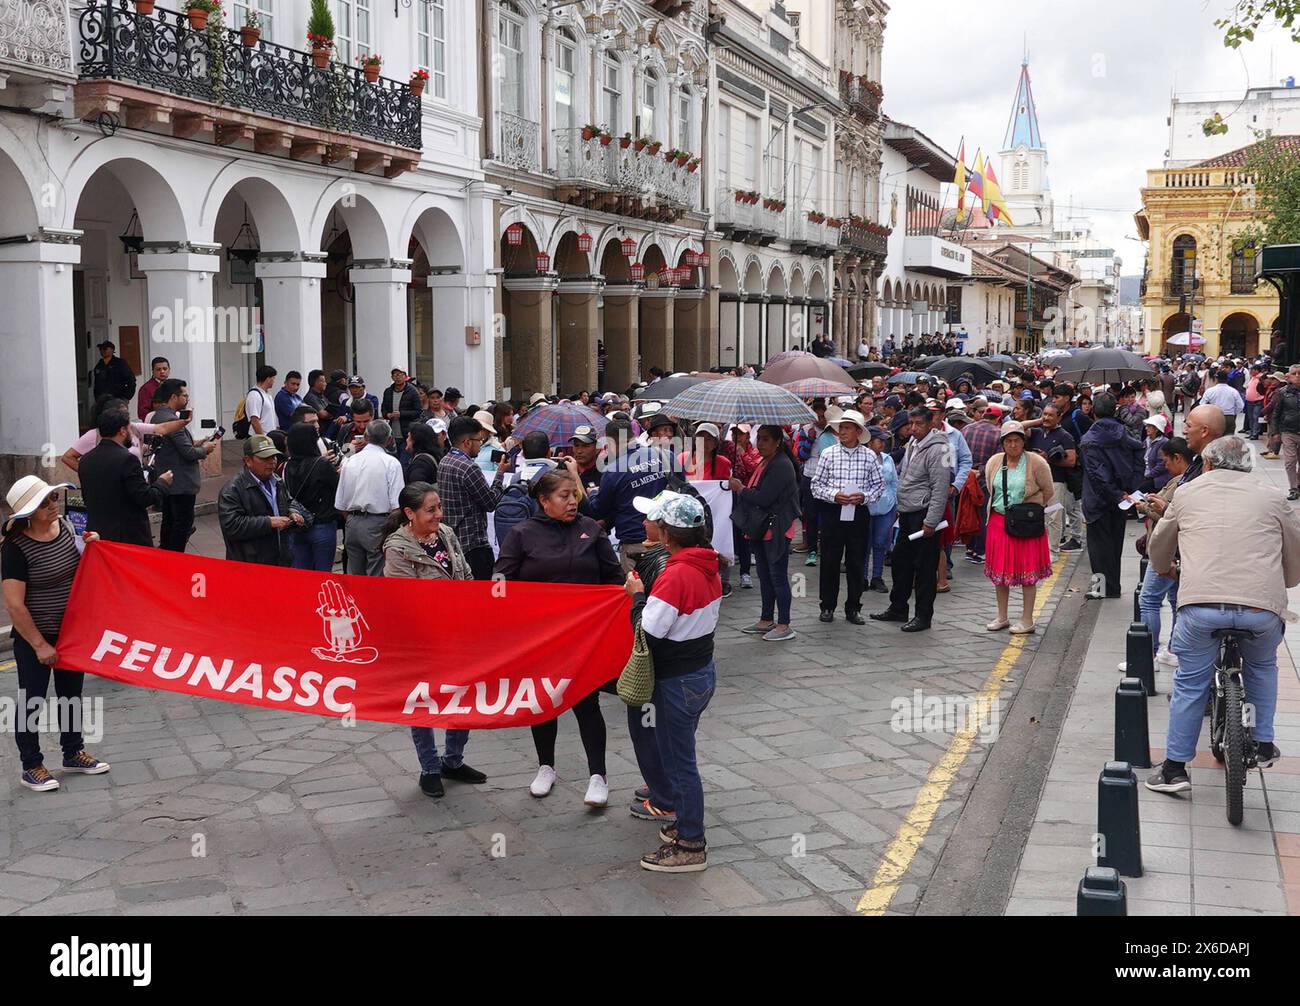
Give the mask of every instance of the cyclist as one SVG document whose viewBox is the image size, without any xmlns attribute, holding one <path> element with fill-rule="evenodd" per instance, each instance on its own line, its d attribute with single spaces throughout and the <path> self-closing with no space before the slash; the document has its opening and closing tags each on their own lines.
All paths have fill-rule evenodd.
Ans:
<svg viewBox="0 0 1300 1006">
<path fill-rule="evenodd" d="M 1254 634 L 1240 643 L 1246 701 L 1254 707 L 1253 735 L 1258 746 L 1257 765 L 1269 768 L 1282 755 L 1273 742 L 1277 691 L 1277 650 L 1282 638 L 1288 588 L 1300 585 L 1300 517 L 1285 498 L 1252 476 L 1253 456 L 1245 437 L 1233 435 L 1213 440 L 1202 452 L 1204 474 L 1193 482 L 1184 481 L 1150 536 L 1148 554 L 1152 567 L 1163 576 L 1179 576 L 1177 619 L 1171 645 L 1178 662 L 1170 708 L 1165 760 L 1146 781 L 1147 789 L 1174 794 L 1192 788 L 1186 766 L 1194 757 L 1220 645 L 1213 632 L 1230 628 Z M 1175 573 L 1175 555 L 1181 556 L 1179 570 Z"/>
</svg>

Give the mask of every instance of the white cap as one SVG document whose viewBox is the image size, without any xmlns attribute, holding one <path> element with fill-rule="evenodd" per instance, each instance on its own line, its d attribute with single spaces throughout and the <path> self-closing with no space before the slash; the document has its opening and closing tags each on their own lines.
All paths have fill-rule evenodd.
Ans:
<svg viewBox="0 0 1300 1006">
<path fill-rule="evenodd" d="M 721 434 L 719 429 L 714 423 L 701 423 L 695 429 L 695 436 L 710 435 L 717 440 L 721 440 Z"/>
</svg>

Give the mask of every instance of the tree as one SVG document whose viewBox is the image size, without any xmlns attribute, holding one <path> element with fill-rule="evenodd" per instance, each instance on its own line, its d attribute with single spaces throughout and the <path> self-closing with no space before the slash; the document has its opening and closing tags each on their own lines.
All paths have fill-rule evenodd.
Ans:
<svg viewBox="0 0 1300 1006">
<path fill-rule="evenodd" d="M 1245 169 L 1254 179 L 1255 222 L 1242 237 L 1256 242 L 1257 246 L 1300 243 L 1300 151 L 1294 143 L 1281 138 L 1267 136 L 1246 156 Z"/>
<path fill-rule="evenodd" d="M 318 38 L 333 41 L 335 33 L 335 25 L 326 0 L 311 0 L 311 6 L 307 28 L 309 38 Z"/>
<path fill-rule="evenodd" d="M 1230 16 L 1216 21 L 1218 27 L 1226 29 L 1224 42 L 1227 47 L 1238 48 L 1245 42 L 1255 41 L 1256 33 L 1266 21 L 1271 20 L 1278 26 L 1290 32 L 1293 41 L 1300 43 L 1300 0 L 1238 0 Z"/>
</svg>

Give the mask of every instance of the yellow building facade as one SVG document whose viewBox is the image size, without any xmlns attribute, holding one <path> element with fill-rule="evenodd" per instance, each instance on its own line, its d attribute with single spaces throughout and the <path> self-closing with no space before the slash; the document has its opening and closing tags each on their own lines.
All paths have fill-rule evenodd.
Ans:
<svg viewBox="0 0 1300 1006">
<path fill-rule="evenodd" d="M 1242 246 L 1240 236 L 1254 218 L 1254 192 L 1244 166 L 1252 148 L 1248 147 L 1187 168 L 1150 170 L 1142 194 L 1143 207 L 1135 216 L 1140 236 L 1149 242 L 1147 270 L 1143 280 L 1141 300 L 1146 353 L 1177 355 L 1187 352 L 1186 346 L 1168 346 L 1167 339 L 1190 330 L 1205 337 L 1203 352 L 1212 357 L 1222 354 L 1250 357 L 1271 350 L 1279 325 L 1280 308 L 1276 290 L 1267 283 L 1255 283 L 1257 268 L 1254 249 Z"/>
</svg>

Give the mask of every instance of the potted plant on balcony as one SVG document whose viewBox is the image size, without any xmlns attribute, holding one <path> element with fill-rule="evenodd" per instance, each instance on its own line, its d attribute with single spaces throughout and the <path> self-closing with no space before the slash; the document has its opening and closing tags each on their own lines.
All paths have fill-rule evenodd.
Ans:
<svg viewBox="0 0 1300 1006">
<path fill-rule="evenodd" d="M 627 149 L 633 144 L 633 138 L 630 132 L 626 132 L 619 140 L 620 149 Z"/>
<path fill-rule="evenodd" d="M 608 147 L 611 143 L 614 136 L 602 127 L 598 133 L 600 143 L 602 147 Z"/>
<path fill-rule="evenodd" d="M 377 82 L 382 68 L 383 58 L 380 54 L 372 53 L 356 56 L 357 60 L 361 67 L 366 81 L 373 84 Z"/>
<path fill-rule="evenodd" d="M 243 45 L 250 48 L 256 46 L 262 31 L 262 26 L 258 12 L 249 6 L 246 13 L 244 22 L 240 30 L 241 41 Z"/>
<path fill-rule="evenodd" d="M 643 151 L 648 146 L 651 141 L 648 137 L 641 137 L 635 140 L 634 147 L 635 151 L 639 153 Z"/>
<path fill-rule="evenodd" d="M 212 13 L 221 11 L 220 0 L 187 0 L 187 6 L 186 11 L 190 26 L 194 31 L 201 31 L 206 29 L 209 17 Z"/>
<path fill-rule="evenodd" d="M 662 146 L 662 142 L 652 138 L 651 137 L 648 141 L 649 152 L 653 156 L 659 154 Z"/>
<path fill-rule="evenodd" d="M 307 39 L 312 51 L 313 65 L 318 69 L 324 69 L 328 64 L 334 44 L 335 27 L 327 0 L 312 0 L 307 29 Z"/>
<path fill-rule="evenodd" d="M 840 229 L 842 225 L 842 221 L 838 218 L 832 218 L 826 218 L 825 225 L 830 228 L 836 230 Z"/>
<path fill-rule="evenodd" d="M 135 0 L 135 6 L 137 14 L 145 16 L 152 15 L 155 5 L 155 0 Z"/>
<path fill-rule="evenodd" d="M 702 162 L 700 157 L 692 157 L 687 164 L 687 168 L 688 172 L 693 173 L 697 172 Z"/>
<path fill-rule="evenodd" d="M 429 78 L 429 74 L 427 70 L 417 68 L 412 74 L 409 83 L 409 89 L 411 94 L 417 98 L 421 96 Z"/>
<path fill-rule="evenodd" d="M 685 167 L 691 159 L 691 154 L 687 151 L 679 149 L 676 153 L 675 159 L 678 167 Z"/>
<path fill-rule="evenodd" d="M 600 132 L 600 127 L 594 124 L 588 123 L 581 128 L 581 134 L 584 142 L 589 142 L 595 138 Z"/>
</svg>

